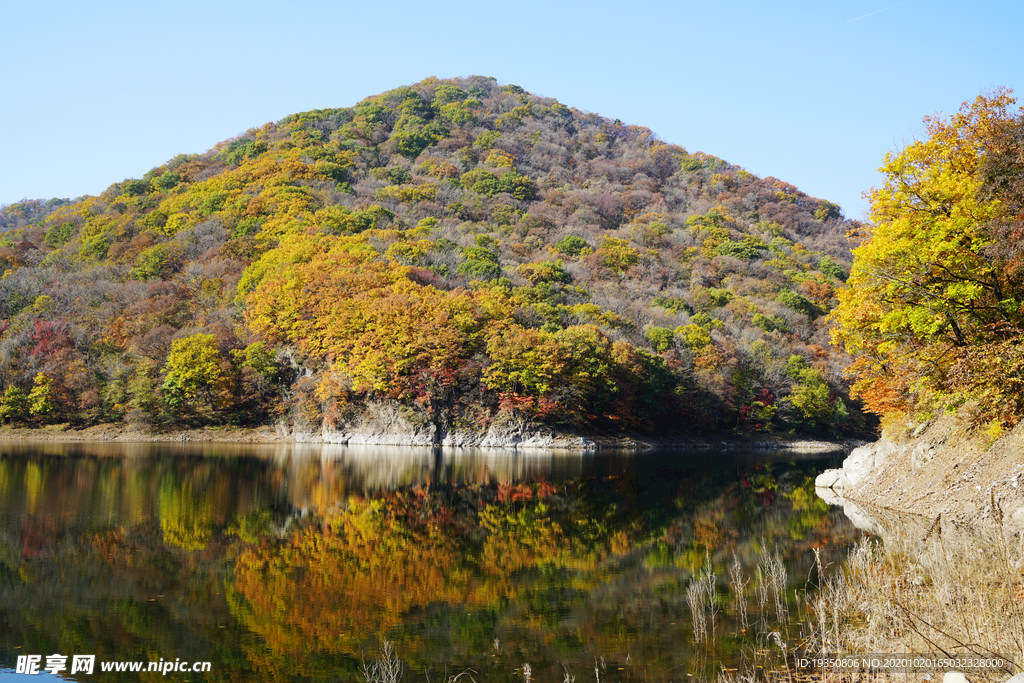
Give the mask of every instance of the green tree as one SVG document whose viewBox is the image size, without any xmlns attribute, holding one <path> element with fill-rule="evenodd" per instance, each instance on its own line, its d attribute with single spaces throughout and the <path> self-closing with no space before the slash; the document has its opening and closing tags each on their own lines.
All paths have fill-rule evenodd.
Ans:
<svg viewBox="0 0 1024 683">
<path fill-rule="evenodd" d="M 495 194 L 499 191 L 498 180 L 496 176 L 492 173 L 483 169 L 475 169 L 463 174 L 459 179 L 463 187 L 483 195 L 488 196 Z"/>
<path fill-rule="evenodd" d="M 127 419 L 132 422 L 153 424 L 160 422 L 171 421 L 173 418 L 168 411 L 168 404 L 162 400 L 155 374 L 155 370 L 144 363 L 134 370 L 128 378 L 126 390 L 126 396 L 128 403 Z"/>
<path fill-rule="evenodd" d="M 822 257 L 818 263 L 818 268 L 821 272 L 830 277 L 842 281 L 846 279 L 846 273 L 841 266 L 828 256 L 827 255 Z"/>
<path fill-rule="evenodd" d="M 564 254 L 575 257 L 580 255 L 583 250 L 589 247 L 588 243 L 581 237 L 574 235 L 567 235 L 555 243 L 554 247 Z"/>
<path fill-rule="evenodd" d="M 268 382 L 273 380 L 280 370 L 279 364 L 273 352 L 267 346 L 265 342 L 259 341 L 251 344 L 241 351 L 232 351 L 238 357 L 242 366 L 250 368 Z"/>
<path fill-rule="evenodd" d="M 77 226 L 74 222 L 67 221 L 57 225 L 55 225 L 48 229 L 45 235 L 44 240 L 47 245 L 53 248 L 58 248 L 67 242 L 73 234 Z"/>
<path fill-rule="evenodd" d="M 441 104 L 451 103 L 461 101 L 466 98 L 466 93 L 460 88 L 451 84 L 442 84 L 437 87 L 434 92 L 434 102 Z"/>
<path fill-rule="evenodd" d="M 795 417 L 808 429 L 823 429 L 836 422 L 844 421 L 847 416 L 846 409 L 841 397 L 835 396 L 821 372 L 815 368 L 808 366 L 805 360 L 800 355 L 792 355 L 787 364 L 787 372 L 794 383 L 788 399 L 794 410 Z"/>
<path fill-rule="evenodd" d="M 534 198 L 536 194 L 536 185 L 532 179 L 515 171 L 509 171 L 498 177 L 498 191 L 507 193 L 520 200 L 529 200 Z"/>
<path fill-rule="evenodd" d="M 842 214 L 839 206 L 831 202 L 824 200 L 822 200 L 814 213 L 814 217 L 815 219 L 823 222 L 828 220 L 841 218 Z"/>
<path fill-rule="evenodd" d="M 166 192 L 172 189 L 182 181 L 181 176 L 174 171 L 169 170 L 164 173 L 153 180 L 152 182 L 155 187 L 162 192 Z"/>
<path fill-rule="evenodd" d="M 631 267 L 640 263 L 641 255 L 637 249 L 630 245 L 627 240 L 613 237 L 603 237 L 599 248 L 595 254 L 602 265 L 620 274 L 624 273 Z"/>
<path fill-rule="evenodd" d="M 150 188 L 150 184 L 148 181 L 139 179 L 128 179 L 122 183 L 121 187 L 123 194 L 130 196 L 139 196 L 147 193 Z"/>
<path fill-rule="evenodd" d="M 473 279 L 490 280 L 500 277 L 502 272 L 496 255 L 491 251 L 482 247 L 467 247 L 462 252 L 465 259 L 456 269 L 457 274 Z"/>
<path fill-rule="evenodd" d="M 729 240 L 724 241 L 717 245 L 714 250 L 717 255 L 728 256 L 740 259 L 753 259 L 759 256 L 761 250 L 768 249 L 760 239 L 751 239 L 749 237 L 740 242 Z"/>
<path fill-rule="evenodd" d="M 650 342 L 653 348 L 661 354 L 671 348 L 674 338 L 673 330 L 667 328 L 655 326 L 651 326 L 646 330 L 645 335 Z"/>
<path fill-rule="evenodd" d="M 214 390 L 226 377 L 221 365 L 224 360 L 217 346 L 214 334 L 198 333 L 193 335 L 173 340 L 163 373 L 164 377 L 162 388 L 166 402 L 173 408 L 178 409 L 184 405 L 202 398 L 211 409 L 215 409 Z"/>
<path fill-rule="evenodd" d="M 807 298 L 790 290 L 782 290 L 776 297 L 777 301 L 799 312 L 807 315 L 813 317 L 819 312 L 817 307 Z"/>
<path fill-rule="evenodd" d="M 28 397 L 23 390 L 14 385 L 9 385 L 5 391 L 2 400 L 0 400 L 0 418 L 5 422 L 17 422 L 25 419 L 29 415 L 30 405 Z"/>
</svg>

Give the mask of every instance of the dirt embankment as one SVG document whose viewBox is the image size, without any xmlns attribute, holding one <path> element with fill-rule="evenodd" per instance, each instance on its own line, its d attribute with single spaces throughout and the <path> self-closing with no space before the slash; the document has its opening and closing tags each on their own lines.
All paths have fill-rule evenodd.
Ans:
<svg viewBox="0 0 1024 683">
<path fill-rule="evenodd" d="M 832 490 L 844 499 L 894 511 L 920 515 L 933 519 L 941 515 L 943 520 L 968 523 L 1002 522 L 1018 532 L 1024 531 L 1024 423 L 993 443 L 983 435 L 969 429 L 965 423 L 954 415 L 946 415 L 916 427 L 907 437 L 885 438 L 875 443 L 855 449 L 845 461 L 842 469 L 828 471 L 818 477 L 817 486 Z"/>
<path fill-rule="evenodd" d="M 40 428 L 10 427 L 0 428 L 0 440 L 43 441 L 118 441 L 122 442 L 187 441 L 210 441 L 264 443 L 294 442 L 294 437 L 280 435 L 271 427 L 246 428 L 234 427 L 218 427 L 157 431 L 142 430 L 125 424 L 110 423 L 80 428 L 74 428 L 67 425 L 52 425 Z"/>
</svg>

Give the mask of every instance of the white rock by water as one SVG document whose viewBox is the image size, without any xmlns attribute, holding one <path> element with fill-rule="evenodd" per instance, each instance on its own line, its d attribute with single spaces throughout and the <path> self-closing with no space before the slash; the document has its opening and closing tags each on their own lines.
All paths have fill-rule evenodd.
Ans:
<svg viewBox="0 0 1024 683">
<path fill-rule="evenodd" d="M 843 462 L 843 471 L 850 482 L 850 486 L 854 486 L 867 479 L 878 464 L 894 449 L 891 443 L 885 440 L 854 449 L 848 457 Z"/>
<path fill-rule="evenodd" d="M 851 484 L 843 469 L 829 469 L 816 477 L 815 484 L 816 488 L 831 489 L 844 489 L 849 488 Z"/>
</svg>

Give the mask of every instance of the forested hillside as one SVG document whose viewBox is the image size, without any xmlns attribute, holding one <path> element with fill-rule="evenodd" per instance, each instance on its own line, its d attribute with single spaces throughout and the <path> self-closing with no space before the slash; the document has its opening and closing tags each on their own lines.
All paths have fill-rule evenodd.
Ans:
<svg viewBox="0 0 1024 683">
<path fill-rule="evenodd" d="M 368 98 L 352 107 L 305 112 L 250 130 L 201 154 L 181 154 L 139 178 L 115 183 L 99 196 L 72 201 L 24 202 L 1 210 L 0 357 L 1 417 L 11 423 L 127 421 L 147 425 L 287 422 L 294 425 L 344 424 L 371 400 L 398 403 L 409 418 L 450 428 L 479 429 L 511 415 L 586 431 L 670 434 L 727 430 L 829 432 L 864 430 L 866 420 L 843 386 L 842 371 L 849 359 L 829 348 L 828 315 L 849 269 L 852 225 L 831 202 L 812 198 L 775 177 L 760 178 L 713 156 L 662 142 L 648 129 L 586 113 L 483 77 L 425 81 Z"/>
</svg>

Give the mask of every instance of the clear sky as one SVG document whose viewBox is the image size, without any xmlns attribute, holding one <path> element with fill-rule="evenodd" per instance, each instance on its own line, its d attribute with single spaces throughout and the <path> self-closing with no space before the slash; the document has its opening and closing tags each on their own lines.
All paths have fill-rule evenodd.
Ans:
<svg viewBox="0 0 1024 683">
<path fill-rule="evenodd" d="M 307 109 L 348 106 L 368 96 L 430 76 L 487 75 L 570 106 L 651 128 L 663 140 L 719 156 L 758 175 L 779 177 L 813 196 L 840 203 L 849 218 L 863 218 L 867 207 L 860 194 L 880 181 L 875 171 L 884 155 L 923 134 L 922 115 L 956 110 L 961 102 L 1002 85 L 1024 91 L 1024 2 L 989 0 L 738 0 L 616 3 L 521 0 L 510 2 L 369 2 L 315 1 L 55 2 L 8 2 L 0 27 L 0 205 L 28 198 L 70 197 L 98 193 L 113 182 L 140 175 L 180 153 L 198 153 L 249 128 Z"/>
</svg>

